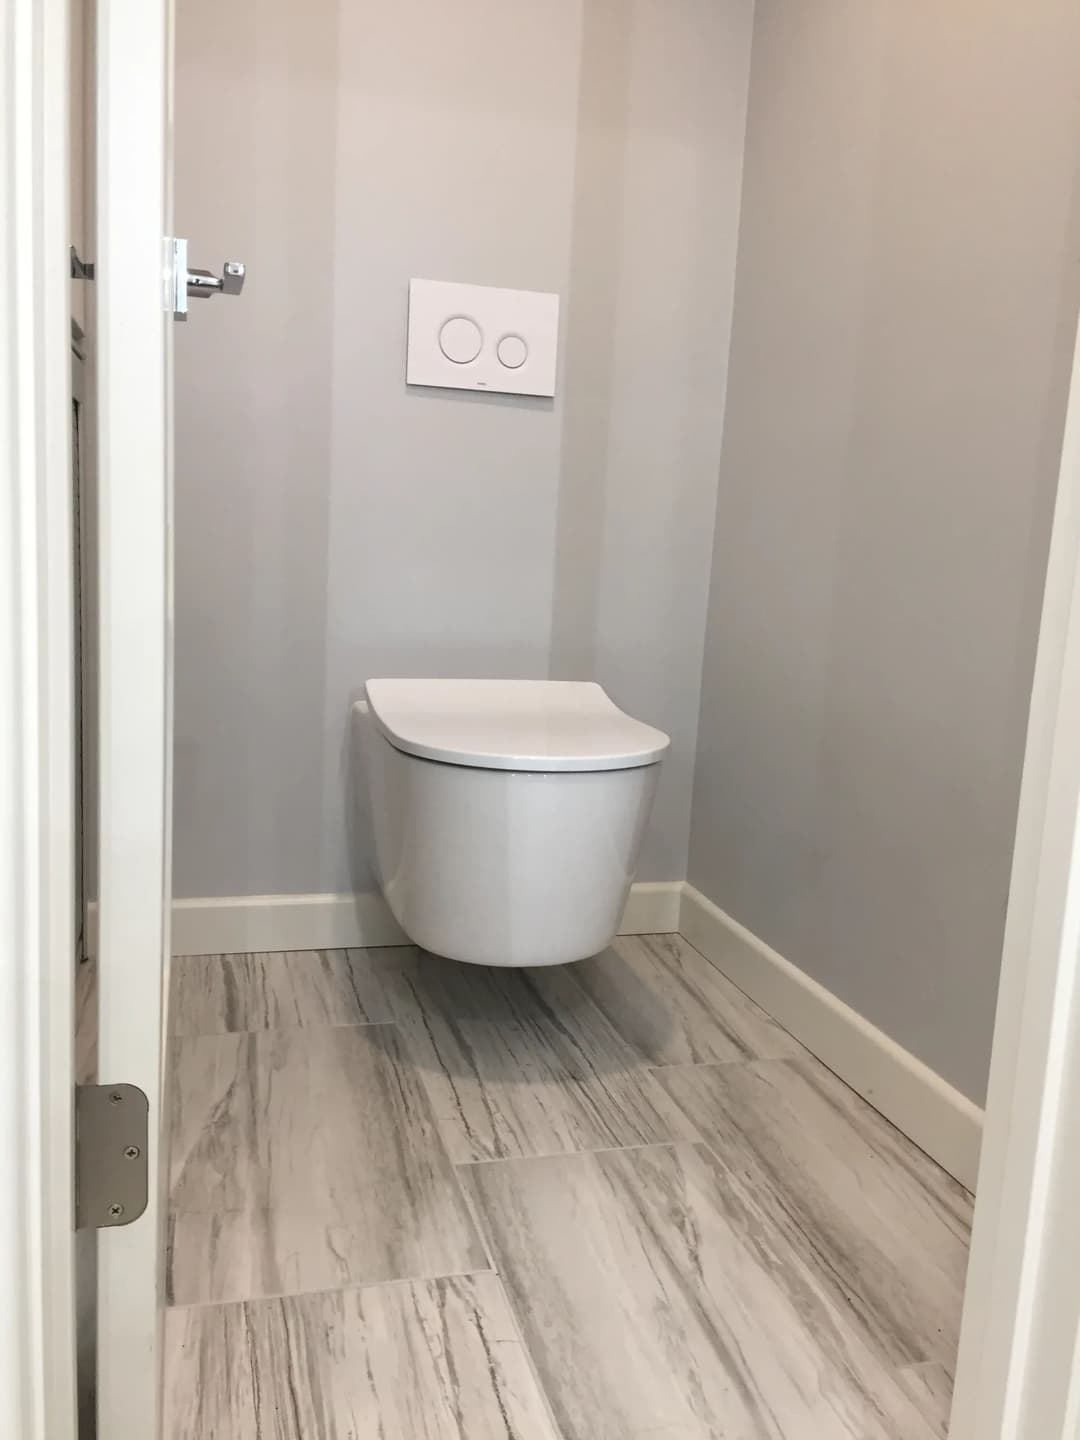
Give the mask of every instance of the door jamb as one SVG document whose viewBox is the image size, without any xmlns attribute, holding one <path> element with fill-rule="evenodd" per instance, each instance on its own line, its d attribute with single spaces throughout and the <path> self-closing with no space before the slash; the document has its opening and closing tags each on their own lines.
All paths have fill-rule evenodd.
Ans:
<svg viewBox="0 0 1080 1440">
<path fill-rule="evenodd" d="M 165 1234 L 165 1171 L 161 1106 L 166 1001 L 169 972 L 172 610 L 170 538 L 172 313 L 165 300 L 172 274 L 165 241 L 170 197 L 172 5 L 169 0 L 110 0 L 97 6 L 95 44 L 96 156 L 95 351 L 97 655 L 96 695 L 98 808 L 97 1045 L 98 1081 L 136 1084 L 148 1101 L 146 1210 L 134 1223 L 102 1229 L 97 1246 L 97 1411 L 99 1432 L 109 1440 L 156 1440 L 161 1428 Z"/>
<path fill-rule="evenodd" d="M 67 0 L 0 0 L 0 519 L 0 1275 L 0 1433 L 26 1440 L 76 1440 L 73 1198 L 74 973 L 75 969 L 71 453 L 71 321 L 68 271 L 69 23 Z"/>
<path fill-rule="evenodd" d="M 1075 1363 L 1080 1333 L 1080 1257 L 1074 1232 L 1075 1198 L 1080 1180 L 1080 1054 L 1080 759 L 1080 341 L 1078 334 L 1070 387 L 1026 744 L 991 1064 L 991 1071 L 950 1434 L 952 1440 L 1048 1440 L 1078 1431 L 1080 1379 Z"/>
</svg>

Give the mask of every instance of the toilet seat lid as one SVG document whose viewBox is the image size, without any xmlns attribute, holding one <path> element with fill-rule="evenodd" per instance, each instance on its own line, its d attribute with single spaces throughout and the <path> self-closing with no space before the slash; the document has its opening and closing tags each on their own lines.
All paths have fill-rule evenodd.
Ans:
<svg viewBox="0 0 1080 1440">
<path fill-rule="evenodd" d="M 377 679 L 366 682 L 367 700 L 380 731 L 395 748 L 426 759 L 471 767 L 523 771 L 600 771 L 639 767 L 658 761 L 670 743 L 666 734 L 621 712 L 598 684 L 591 682 L 504 680 Z"/>
</svg>

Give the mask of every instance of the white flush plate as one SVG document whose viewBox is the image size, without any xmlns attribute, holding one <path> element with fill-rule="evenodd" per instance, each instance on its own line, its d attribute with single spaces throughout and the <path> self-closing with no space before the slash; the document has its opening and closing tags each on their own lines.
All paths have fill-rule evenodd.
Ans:
<svg viewBox="0 0 1080 1440">
<path fill-rule="evenodd" d="M 553 294 L 415 279 L 410 281 L 406 380 L 408 384 L 541 396 L 555 395 L 559 297 Z"/>
</svg>

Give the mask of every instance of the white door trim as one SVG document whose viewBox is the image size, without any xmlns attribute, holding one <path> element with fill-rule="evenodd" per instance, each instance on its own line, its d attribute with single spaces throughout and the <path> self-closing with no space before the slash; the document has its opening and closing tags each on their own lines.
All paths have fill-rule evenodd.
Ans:
<svg viewBox="0 0 1080 1440">
<path fill-rule="evenodd" d="M 0 0 L 0 1053 L 0 1434 L 26 1440 L 74 1440 L 76 1432 L 72 1154 L 73 1126 L 74 855 L 70 462 L 70 310 L 68 277 L 68 21 L 66 0 Z"/>
<path fill-rule="evenodd" d="M 1074 1364 L 1080 1314 L 1080 1276 L 1075 1219 L 1080 1170 L 1076 1128 L 1080 1113 L 1080 1015 L 1077 992 L 1080 937 L 1080 556 L 1080 342 L 1073 370 L 1032 698 L 1007 919 L 977 1201 L 951 1428 L 950 1440 L 1048 1440 L 1076 1433 L 1078 1393 Z"/>
<path fill-rule="evenodd" d="M 161 1119 L 164 989 L 168 974 L 169 806 L 171 743 L 170 377 L 166 351 L 173 318 L 166 314 L 165 222 L 169 195 L 171 10 L 167 0 L 110 0 L 99 4 L 96 42 L 97 146 L 96 352 L 97 406 L 99 921 L 97 990 L 99 1083 L 134 1083 L 148 1097 L 150 1198 L 146 1213 L 130 1225 L 105 1229 L 98 1235 L 97 1430 L 104 1440 L 155 1440 L 160 1431 L 162 1306 L 164 1293 Z"/>
</svg>

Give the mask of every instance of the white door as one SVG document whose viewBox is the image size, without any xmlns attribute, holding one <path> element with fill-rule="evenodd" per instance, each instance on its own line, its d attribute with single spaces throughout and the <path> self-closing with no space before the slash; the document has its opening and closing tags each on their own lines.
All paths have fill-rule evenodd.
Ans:
<svg viewBox="0 0 1080 1440">
<path fill-rule="evenodd" d="M 160 1432 L 161 1317 L 164 1297 L 162 1072 L 169 955 L 172 611 L 171 602 L 172 315 L 168 305 L 171 155 L 171 5 L 160 0 L 98 0 L 96 19 L 96 149 L 95 346 L 97 455 L 96 555 L 97 701 L 97 1081 L 104 1086 L 133 1085 L 148 1098 L 149 1199 L 144 1213 L 98 1231 L 96 1342 L 97 1435 L 103 1440 L 153 1440 Z"/>
<path fill-rule="evenodd" d="M 96 261 L 97 589 L 97 1079 L 99 1087 L 134 1085 L 148 1100 L 149 1199 L 144 1213 L 129 1223 L 125 1214 L 97 1233 L 96 1404 L 98 1440 L 152 1440 L 160 1433 L 162 1316 L 165 1294 L 166 1129 L 162 1109 L 169 981 L 169 916 L 171 907 L 173 330 L 190 294 L 200 296 L 191 320 L 214 293 L 239 294 L 244 267 L 227 262 L 221 276 L 188 268 L 186 245 L 172 236 L 172 0 L 97 0 L 95 52 L 96 128 Z"/>
</svg>

